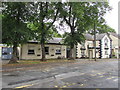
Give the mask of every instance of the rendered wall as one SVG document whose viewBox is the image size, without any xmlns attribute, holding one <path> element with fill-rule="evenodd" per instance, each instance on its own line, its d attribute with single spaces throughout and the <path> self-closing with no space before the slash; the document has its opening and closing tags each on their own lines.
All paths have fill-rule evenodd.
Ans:
<svg viewBox="0 0 120 90">
<path fill-rule="evenodd" d="M 41 45 L 39 44 L 25 44 L 21 46 L 21 59 L 41 59 L 42 54 L 41 49 Z M 45 45 L 45 47 L 49 47 L 49 53 L 50 54 L 46 55 L 46 59 L 52 59 L 60 57 L 62 57 L 66 58 L 66 46 L 64 45 L 54 45 L 50 44 L 52 45 Z M 29 55 L 28 52 L 29 47 L 33 48 L 35 50 L 35 54 L 33 55 Z M 56 50 L 56 48 L 61 48 L 61 55 L 57 55 L 55 54 Z"/>
</svg>

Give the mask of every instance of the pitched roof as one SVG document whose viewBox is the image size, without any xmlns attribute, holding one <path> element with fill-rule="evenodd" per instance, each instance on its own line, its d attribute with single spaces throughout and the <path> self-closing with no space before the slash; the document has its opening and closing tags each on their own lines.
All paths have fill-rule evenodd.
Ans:
<svg viewBox="0 0 120 90">
<path fill-rule="evenodd" d="M 49 40 L 48 39 L 48 43 L 62 43 L 63 38 L 62 40 L 62 38 L 57 38 L 55 37 L 53 38 Z"/>
<path fill-rule="evenodd" d="M 102 34 L 100 34 L 96 35 L 96 40 L 100 40 L 106 35 L 108 34 L 104 33 Z"/>
<path fill-rule="evenodd" d="M 86 33 L 88 34 L 84 34 L 84 35 L 87 41 L 88 40 L 94 40 L 93 35 Z"/>
<path fill-rule="evenodd" d="M 63 39 L 62 38 L 58 38 L 54 37 L 52 39 L 48 40 L 48 42 L 46 43 L 51 44 L 62 44 Z M 38 43 L 38 41 L 36 40 L 30 40 L 27 42 L 34 43 Z"/>
<path fill-rule="evenodd" d="M 83 35 L 85 36 L 86 40 L 94 40 L 94 35 L 88 34 Z M 108 34 L 104 33 L 102 34 L 96 34 L 96 40 L 100 40 L 106 35 Z"/>
<path fill-rule="evenodd" d="M 120 39 L 120 34 L 109 32 L 109 34 L 114 36 Z"/>
</svg>

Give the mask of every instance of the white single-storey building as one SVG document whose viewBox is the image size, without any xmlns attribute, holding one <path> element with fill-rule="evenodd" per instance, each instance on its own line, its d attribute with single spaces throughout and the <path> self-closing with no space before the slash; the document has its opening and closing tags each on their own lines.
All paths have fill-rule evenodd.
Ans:
<svg viewBox="0 0 120 90">
<path fill-rule="evenodd" d="M 55 38 L 49 40 L 48 43 L 45 44 L 45 49 L 46 59 L 50 59 L 61 58 L 66 58 L 66 47 L 63 43 L 62 45 L 62 38 L 57 38 L 53 37 Z M 34 41 L 32 40 L 27 43 L 22 45 L 21 44 L 21 48 L 20 59 L 28 59 L 26 60 L 33 59 L 41 59 L 42 58 L 42 54 L 41 45 L 37 42 L 39 41 Z"/>
</svg>

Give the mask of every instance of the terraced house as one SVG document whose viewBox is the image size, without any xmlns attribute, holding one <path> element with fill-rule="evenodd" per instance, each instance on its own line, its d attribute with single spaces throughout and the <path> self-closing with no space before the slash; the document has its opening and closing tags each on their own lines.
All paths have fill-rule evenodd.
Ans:
<svg viewBox="0 0 120 90">
<path fill-rule="evenodd" d="M 120 34 L 113 33 L 109 33 L 109 35 L 112 40 L 112 56 L 116 58 L 120 58 Z"/>
<path fill-rule="evenodd" d="M 110 37 L 106 34 L 105 33 L 103 34 L 97 34 L 96 37 L 96 57 L 99 58 L 111 58 L 112 54 L 112 41 Z M 86 39 L 85 42 L 85 43 L 81 44 L 77 43 L 79 44 L 76 46 L 76 57 L 79 58 L 95 58 L 95 51 L 94 47 L 95 49 L 94 44 L 94 36 L 89 34 L 86 34 L 84 35 Z"/>
</svg>

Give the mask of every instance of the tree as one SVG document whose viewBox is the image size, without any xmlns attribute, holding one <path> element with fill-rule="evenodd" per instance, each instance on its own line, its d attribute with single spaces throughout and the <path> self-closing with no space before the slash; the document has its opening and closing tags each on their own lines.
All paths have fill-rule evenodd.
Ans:
<svg viewBox="0 0 120 90">
<path fill-rule="evenodd" d="M 48 33 L 49 33 L 49 37 L 52 37 L 50 39 L 52 39 L 54 37 L 62 38 L 62 35 L 61 34 L 59 34 L 59 32 L 56 29 L 50 29 Z M 49 38 L 48 39 L 49 39 Z"/>
<path fill-rule="evenodd" d="M 77 45 L 78 41 L 80 44 L 84 39 L 83 32 L 84 32 L 82 23 L 80 26 L 80 22 L 77 22 L 81 19 L 82 20 L 84 19 L 78 17 L 82 17 L 81 16 L 83 12 L 83 6 L 84 8 L 83 3 L 73 2 L 75 3 L 70 2 L 68 3 L 66 3 L 62 4 L 62 8 L 60 12 L 60 14 L 61 12 L 60 17 L 64 18 L 63 19 L 70 28 L 70 33 L 67 33 L 67 31 L 64 35 L 64 39 L 65 37 L 64 42 L 65 44 L 69 46 L 70 46 L 70 55 L 69 55 L 71 60 L 72 58 L 73 60 L 74 54 L 75 50 L 74 52 L 74 46 Z M 82 8 L 81 9 L 79 8 L 80 4 Z M 81 38 L 78 37 L 81 36 Z M 80 27 L 82 28 L 77 28 Z"/>
<path fill-rule="evenodd" d="M 33 27 L 37 34 L 36 40 L 38 40 L 40 42 L 42 51 L 42 59 L 41 59 L 42 61 L 46 60 L 45 57 L 45 44 L 48 39 L 52 37 L 50 36 L 52 36 L 50 32 L 51 28 L 56 20 L 59 10 L 59 3 L 57 2 L 52 3 L 46 2 L 38 2 L 34 3 L 31 3 L 30 7 L 31 11 L 30 9 L 32 15 L 31 17 L 31 21 L 29 23 L 33 25 L 32 30 L 33 28 Z"/>
<path fill-rule="evenodd" d="M 106 22 L 104 18 L 103 17 L 106 13 L 106 12 L 111 10 L 111 8 L 108 3 L 109 2 L 97 2 L 95 3 L 96 2 L 93 3 L 94 7 L 92 6 L 89 7 L 91 8 L 88 13 L 91 12 L 90 15 L 92 19 L 92 20 L 89 31 L 87 32 L 93 34 L 94 36 L 94 29 L 93 31 L 94 25 L 95 23 L 96 29 L 96 33 L 105 33 L 111 31 L 109 32 L 114 32 L 114 30 L 107 25 L 106 26 Z M 92 14 L 93 13 L 95 14 Z"/>
<path fill-rule="evenodd" d="M 17 60 L 18 60 L 17 55 L 17 48 L 19 45 L 24 43 L 28 41 L 26 40 L 29 40 L 31 36 L 31 32 L 30 29 L 27 28 L 27 24 L 25 23 L 27 19 L 28 14 L 27 12 L 26 3 L 18 2 L 5 2 L 1 4 L 4 6 L 2 7 L 6 7 L 5 8 L 2 13 L 3 14 L 2 21 L 2 43 L 4 43 L 8 45 L 9 46 L 13 46 L 13 52 L 12 57 L 9 63 L 18 63 Z"/>
<path fill-rule="evenodd" d="M 115 29 L 114 29 L 107 25 L 102 25 L 98 28 L 97 29 L 99 34 L 104 33 L 112 32 L 116 33 Z"/>
<path fill-rule="evenodd" d="M 91 3 L 87 2 L 70 2 L 62 4 L 62 9 L 60 11 L 60 17 L 64 18 L 63 19 L 70 28 L 70 32 L 65 34 L 64 37 L 65 35 L 65 40 L 64 40 L 67 45 L 70 46 L 70 59 L 74 59 L 73 56 L 74 51 L 72 50 L 74 50 L 74 46 L 78 44 L 76 43 L 80 43 L 84 41 L 85 39 L 83 33 L 87 30 L 89 30 L 94 23 L 101 22 L 103 21 L 103 16 L 106 12 L 106 10 L 110 8 L 108 4 L 109 3 L 102 2 L 104 3 L 96 2 Z"/>
<path fill-rule="evenodd" d="M 108 32 L 112 32 L 116 33 L 115 29 L 114 29 L 109 26 L 105 24 L 101 25 L 102 24 L 97 24 L 96 31 L 97 34 L 108 33 Z M 87 32 L 91 34 L 94 35 L 94 31 L 92 29 Z"/>
</svg>

